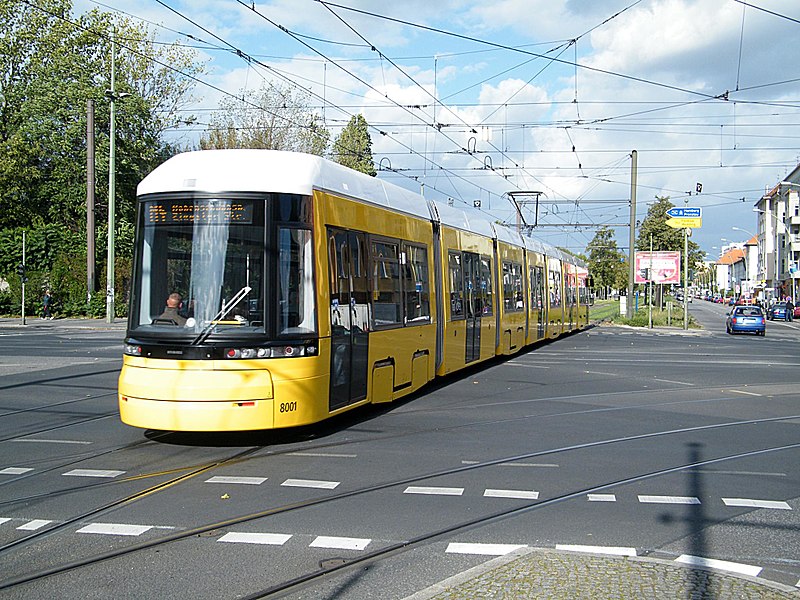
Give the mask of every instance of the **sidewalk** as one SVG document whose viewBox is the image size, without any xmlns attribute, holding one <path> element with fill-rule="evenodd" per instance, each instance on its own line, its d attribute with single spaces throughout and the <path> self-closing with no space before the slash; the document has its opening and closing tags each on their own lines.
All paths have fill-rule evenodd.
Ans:
<svg viewBox="0 0 800 600">
<path fill-rule="evenodd" d="M 698 600 L 730 598 L 760 600 L 797 599 L 800 595 L 800 589 L 745 575 L 734 575 L 721 570 L 705 567 L 684 565 L 673 560 L 572 552 L 537 548 L 525 548 L 489 561 L 410 596 L 404 600 L 472 600 L 478 598 L 507 599 L 576 599 L 609 600 L 651 598 L 690 598 Z"/>
<path fill-rule="evenodd" d="M 86 318 L 67 318 L 43 319 L 37 316 L 27 316 L 24 326 L 20 317 L 6 317 L 0 318 L 0 329 L 12 329 L 23 330 L 27 329 L 38 330 L 75 329 L 125 331 L 127 324 L 127 318 L 116 318 L 113 323 L 107 323 L 104 318 L 100 319 Z"/>
</svg>

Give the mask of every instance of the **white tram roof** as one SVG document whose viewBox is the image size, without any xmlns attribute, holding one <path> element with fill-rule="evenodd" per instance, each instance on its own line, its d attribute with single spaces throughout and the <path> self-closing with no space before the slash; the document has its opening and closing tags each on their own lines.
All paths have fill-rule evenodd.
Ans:
<svg viewBox="0 0 800 600">
<path fill-rule="evenodd" d="M 505 226 L 497 224 L 493 224 L 492 226 L 495 232 L 495 237 L 499 240 L 518 247 L 525 247 L 525 243 L 521 235 L 509 228 Z"/>
<path fill-rule="evenodd" d="M 309 195 L 316 189 L 370 202 L 429 220 L 431 216 L 428 205 L 423 197 L 401 187 L 361 173 L 315 155 L 274 150 L 229 149 L 188 152 L 174 156 L 152 171 L 139 185 L 137 191 L 139 195 L 169 192 L 206 192 L 210 193 L 255 192 L 287 193 Z"/>
<path fill-rule="evenodd" d="M 439 202 L 427 201 L 420 195 L 399 186 L 358 172 L 318 156 L 302 153 L 271 150 L 240 149 L 194 151 L 179 154 L 165 161 L 142 180 L 137 189 L 138 195 L 171 192 L 205 192 L 209 193 L 258 192 L 284 193 L 310 195 L 316 188 L 389 208 L 428 220 L 432 219 L 453 228 L 469 231 L 577 264 L 583 262 L 541 241 L 521 236 L 510 228 L 494 224 L 479 213 L 455 208 Z"/>
<path fill-rule="evenodd" d="M 491 238 L 495 237 L 492 225 L 488 220 L 482 217 L 479 213 L 466 211 L 440 202 L 431 200 L 430 202 L 432 215 L 439 223 L 457 229 L 473 232 Z"/>
</svg>

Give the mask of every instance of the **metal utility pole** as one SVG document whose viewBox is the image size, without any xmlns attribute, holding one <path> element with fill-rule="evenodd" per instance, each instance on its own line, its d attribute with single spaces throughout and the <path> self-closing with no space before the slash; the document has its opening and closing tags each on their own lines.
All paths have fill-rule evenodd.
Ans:
<svg viewBox="0 0 800 600">
<path fill-rule="evenodd" d="M 27 279 L 26 272 L 26 233 L 23 229 L 22 236 L 22 260 L 20 277 L 21 275 L 21 315 L 22 325 L 26 325 L 25 302 L 25 296 L 26 288 L 25 284 Z"/>
<path fill-rule="evenodd" d="M 95 137 L 94 114 L 94 101 L 90 98 L 87 103 L 87 205 L 87 220 L 86 224 L 87 246 L 87 303 L 91 301 L 91 297 L 95 290 L 95 163 Z"/>
<path fill-rule="evenodd" d="M 691 228 L 685 228 L 684 231 L 684 302 L 683 300 L 684 308 L 684 330 L 688 330 L 688 295 L 689 291 L 688 280 L 688 238 L 691 233 Z"/>
<path fill-rule="evenodd" d="M 629 319 L 633 317 L 633 293 L 635 277 L 635 254 L 636 206 L 637 168 L 638 158 L 638 153 L 634 149 L 631 154 L 632 161 L 631 166 L 631 189 L 629 235 L 629 276 L 627 292 L 626 317 Z"/>
<path fill-rule="evenodd" d="M 650 237 L 650 265 L 648 271 L 648 312 L 649 328 L 653 329 L 652 310 L 653 279 L 653 235 L 651 232 Z"/>
<path fill-rule="evenodd" d="M 116 98 L 115 89 L 115 31 L 112 29 L 111 40 L 111 71 L 110 90 L 106 92 L 110 99 L 110 138 L 109 165 L 108 222 L 107 276 L 106 299 L 106 323 L 113 323 L 115 314 L 114 299 L 114 254 L 115 202 L 115 102 Z"/>
</svg>

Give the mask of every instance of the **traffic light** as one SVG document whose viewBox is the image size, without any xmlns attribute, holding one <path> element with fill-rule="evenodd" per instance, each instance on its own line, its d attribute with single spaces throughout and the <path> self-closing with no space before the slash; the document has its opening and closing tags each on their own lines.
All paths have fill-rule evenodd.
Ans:
<svg viewBox="0 0 800 600">
<path fill-rule="evenodd" d="M 23 263 L 19 263 L 17 267 L 17 273 L 20 277 L 23 284 L 24 283 L 28 281 L 28 279 L 26 275 L 26 267 Z"/>
</svg>

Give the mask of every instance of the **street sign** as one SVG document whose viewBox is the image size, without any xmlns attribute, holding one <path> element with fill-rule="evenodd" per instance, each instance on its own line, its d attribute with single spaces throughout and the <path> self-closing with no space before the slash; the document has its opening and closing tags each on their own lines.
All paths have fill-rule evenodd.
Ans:
<svg viewBox="0 0 800 600">
<path fill-rule="evenodd" d="M 699 219 L 702 218 L 702 209 L 699 207 L 673 207 L 667 211 L 667 216 L 674 218 L 695 218 Z"/>
<path fill-rule="evenodd" d="M 698 217 L 697 218 L 681 217 L 674 217 L 667 220 L 666 223 L 669 227 L 676 228 L 702 228 L 702 218 Z"/>
</svg>

